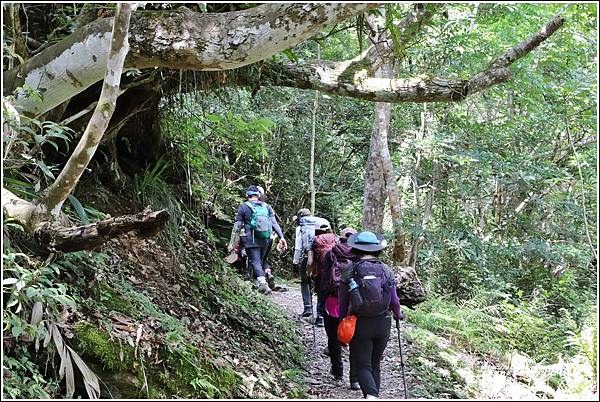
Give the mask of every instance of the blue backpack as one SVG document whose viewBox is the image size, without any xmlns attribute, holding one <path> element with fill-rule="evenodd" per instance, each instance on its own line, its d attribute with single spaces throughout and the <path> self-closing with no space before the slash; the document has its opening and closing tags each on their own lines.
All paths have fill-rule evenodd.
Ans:
<svg viewBox="0 0 600 402">
<path fill-rule="evenodd" d="M 353 308 L 353 313 L 359 316 L 377 316 L 386 312 L 389 308 L 391 300 L 391 289 L 395 289 L 392 278 L 389 278 L 389 270 L 385 264 L 377 260 L 361 260 L 354 263 L 352 269 L 354 279 L 358 285 L 358 288 L 363 301 L 362 305 L 357 309 Z"/>
</svg>

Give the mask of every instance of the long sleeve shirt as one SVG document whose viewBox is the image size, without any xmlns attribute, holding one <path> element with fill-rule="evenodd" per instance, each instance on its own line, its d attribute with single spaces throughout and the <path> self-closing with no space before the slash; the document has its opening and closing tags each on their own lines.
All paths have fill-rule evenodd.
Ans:
<svg viewBox="0 0 600 402">
<path fill-rule="evenodd" d="M 248 248 L 257 247 L 267 247 L 270 239 L 262 238 L 254 235 L 253 231 L 250 226 L 250 224 L 252 217 L 252 209 L 246 203 L 242 203 L 238 209 L 235 220 L 236 221 L 235 225 L 238 227 L 244 227 L 245 232 L 245 236 L 243 239 L 244 247 Z M 284 237 L 283 233 L 275 217 L 274 211 L 270 205 L 264 202 L 269 212 L 269 216 L 273 229 L 282 240 Z M 252 201 L 258 203 L 262 201 Z"/>
<path fill-rule="evenodd" d="M 394 276 L 386 265 L 386 272 L 388 279 L 387 285 L 390 289 L 391 297 L 389 309 L 393 312 L 395 319 L 402 319 L 403 317 L 400 307 L 400 304 L 396 289 L 396 282 Z M 338 293 L 340 309 L 340 317 L 345 317 L 348 313 L 349 302 L 350 302 L 348 285 L 344 282 L 340 287 L 339 285 Z"/>
</svg>

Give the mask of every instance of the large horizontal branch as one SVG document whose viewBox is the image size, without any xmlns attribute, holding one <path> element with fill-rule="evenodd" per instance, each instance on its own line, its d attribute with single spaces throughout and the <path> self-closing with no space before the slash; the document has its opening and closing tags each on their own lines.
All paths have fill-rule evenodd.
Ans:
<svg viewBox="0 0 600 402">
<path fill-rule="evenodd" d="M 508 66 L 529 53 L 555 32 L 564 22 L 564 17 L 557 16 L 538 32 L 509 50 L 495 61 L 485 70 L 477 74 L 468 80 L 462 80 L 425 76 L 402 79 L 393 79 L 377 78 L 356 74 L 352 80 L 348 80 L 344 77 L 348 62 L 313 62 L 302 65 L 288 64 L 265 63 L 260 71 L 260 85 L 282 86 L 317 90 L 327 93 L 379 102 L 399 103 L 404 102 L 454 102 L 463 100 L 468 96 L 509 80 L 511 76 Z M 243 80 L 249 81 L 253 79 L 250 74 L 239 74 L 238 84 L 244 85 Z M 253 84 L 247 81 L 248 86 Z"/>
<path fill-rule="evenodd" d="M 91 224 L 75 227 L 61 227 L 49 222 L 39 225 L 35 231 L 35 237 L 38 242 L 52 251 L 72 252 L 82 250 L 91 249 L 117 236 L 131 232 L 138 238 L 145 238 L 154 236 L 163 229 L 169 218 L 169 214 L 166 210 L 156 211 L 146 209 L 134 215 L 126 215 L 108 219 Z"/>
<path fill-rule="evenodd" d="M 213 71 L 231 69 L 258 62 L 304 41 L 328 26 L 379 6 L 375 3 L 289 3 L 285 4 L 269 3 L 241 11 L 214 14 L 208 13 L 195 13 L 184 7 L 174 11 L 142 11 L 134 13 L 131 19 L 129 41 L 131 49 L 125 63 L 125 69 L 159 67 L 178 69 Z M 15 106 L 23 112 L 33 114 L 45 113 L 103 78 L 111 36 L 112 18 L 97 20 L 81 28 L 57 44 L 50 47 L 4 75 L 3 95 L 11 94 L 18 87 L 25 86 L 42 91 L 42 99 L 24 94 L 18 95 Z"/>
</svg>

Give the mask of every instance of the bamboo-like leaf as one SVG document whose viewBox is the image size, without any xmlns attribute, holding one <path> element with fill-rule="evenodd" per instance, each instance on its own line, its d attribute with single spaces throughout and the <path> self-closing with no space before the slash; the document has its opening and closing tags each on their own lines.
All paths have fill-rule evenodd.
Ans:
<svg viewBox="0 0 600 402">
<path fill-rule="evenodd" d="M 82 205 L 76 197 L 72 195 L 69 195 L 68 198 L 70 202 L 76 211 L 79 217 L 82 224 L 88 224 L 91 222 L 90 221 Z"/>
<path fill-rule="evenodd" d="M 18 282 L 18 279 L 16 278 L 6 278 L 2 280 L 2 284 L 3 286 L 8 285 L 12 285 Z"/>
<path fill-rule="evenodd" d="M 37 166 L 40 168 L 45 175 L 54 180 L 55 178 L 54 174 L 51 171 L 45 163 L 40 160 L 39 160 L 37 161 L 36 162 Z"/>
<path fill-rule="evenodd" d="M 99 380 L 95 373 L 90 369 L 76 352 L 71 348 L 67 346 L 73 360 L 81 372 L 83 376 L 84 380 L 84 384 L 87 392 L 90 399 L 95 399 L 99 398 L 100 394 Z"/>
<path fill-rule="evenodd" d="M 66 398 L 72 398 L 75 390 L 75 385 L 74 372 L 71 357 L 71 355 L 67 349 L 64 350 L 65 368 L 66 394 Z M 71 349 L 65 345 L 66 348 Z"/>
<path fill-rule="evenodd" d="M 49 326 L 46 332 L 47 332 L 43 342 L 43 347 L 46 348 L 49 344 L 52 338 L 52 328 L 53 327 Z"/>
<path fill-rule="evenodd" d="M 43 314 L 43 307 L 42 303 L 38 301 L 34 305 L 32 311 L 30 324 L 37 327 L 38 323 L 41 321 Z"/>
</svg>

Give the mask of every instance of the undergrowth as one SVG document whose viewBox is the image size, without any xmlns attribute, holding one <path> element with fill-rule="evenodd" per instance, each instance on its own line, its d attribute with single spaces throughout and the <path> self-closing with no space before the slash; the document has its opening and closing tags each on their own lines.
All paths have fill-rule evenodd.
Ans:
<svg viewBox="0 0 600 402">
<path fill-rule="evenodd" d="M 414 325 L 407 333 L 408 340 L 414 344 L 420 352 L 410 356 L 409 365 L 417 372 L 417 376 L 428 386 L 419 391 L 427 395 L 446 395 L 453 398 L 490 397 L 481 394 L 475 379 L 482 375 L 478 368 L 483 361 L 511 375 L 523 375 L 524 366 L 533 379 L 528 380 L 533 384 L 538 382 L 552 388 L 551 393 L 574 396 L 595 388 L 597 383 L 597 326 L 594 309 L 589 308 L 589 319 L 579 328 L 566 312 L 560 320 L 548 313 L 540 299 L 532 298 L 515 301 L 503 300 L 484 294 L 458 304 L 447 297 L 431 293 L 427 300 L 415 310 L 407 310 L 408 321 Z"/>
</svg>

